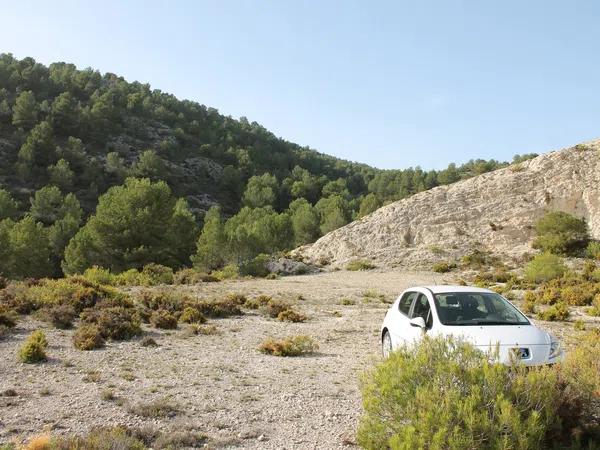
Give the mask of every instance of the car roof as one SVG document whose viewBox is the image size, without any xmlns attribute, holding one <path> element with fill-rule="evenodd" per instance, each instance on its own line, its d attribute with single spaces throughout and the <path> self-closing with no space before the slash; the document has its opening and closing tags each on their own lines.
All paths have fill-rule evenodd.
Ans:
<svg viewBox="0 0 600 450">
<path fill-rule="evenodd" d="M 476 287 L 471 286 L 449 285 L 433 285 L 429 286 L 421 286 L 421 287 L 429 290 L 435 294 L 441 293 L 462 292 L 485 292 L 487 293 L 494 292 L 487 289 Z"/>
</svg>

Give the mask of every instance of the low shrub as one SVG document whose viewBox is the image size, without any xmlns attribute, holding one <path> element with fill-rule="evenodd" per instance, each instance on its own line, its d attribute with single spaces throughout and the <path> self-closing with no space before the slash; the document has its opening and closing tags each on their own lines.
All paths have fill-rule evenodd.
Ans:
<svg viewBox="0 0 600 450">
<path fill-rule="evenodd" d="M 212 272 L 212 276 L 214 276 L 217 280 L 221 281 L 229 279 L 233 279 L 238 278 L 240 274 L 238 266 L 233 264 L 231 264 L 224 267 L 220 270 Z"/>
<path fill-rule="evenodd" d="M 205 323 L 206 319 L 199 310 L 193 307 L 188 306 L 184 309 L 179 318 L 179 321 L 185 323 Z"/>
<path fill-rule="evenodd" d="M 535 223 L 536 237 L 533 243 L 533 247 L 543 251 L 559 255 L 574 255 L 587 246 L 589 239 L 589 233 L 587 225 L 584 219 L 580 219 L 562 211 L 552 211 L 547 213 Z"/>
<path fill-rule="evenodd" d="M 270 256 L 265 254 L 260 254 L 252 259 L 243 263 L 239 267 L 239 273 L 244 276 L 261 277 L 265 277 L 269 275 L 270 271 L 267 266 L 270 260 Z"/>
<path fill-rule="evenodd" d="M 437 273 L 446 273 L 456 268 L 456 264 L 455 263 L 443 262 L 437 262 L 439 263 L 435 263 L 432 267 L 432 270 Z"/>
<path fill-rule="evenodd" d="M 19 314 L 29 314 L 39 308 L 39 303 L 35 297 L 30 294 L 30 286 L 25 282 L 10 282 L 5 288 L 0 290 L 0 305 Z"/>
<path fill-rule="evenodd" d="M 258 309 L 262 307 L 266 307 L 269 302 L 272 301 L 272 297 L 265 295 L 260 295 L 256 297 L 251 299 L 247 299 L 245 303 L 244 304 L 245 307 L 251 309 Z"/>
<path fill-rule="evenodd" d="M 104 285 L 112 285 L 116 284 L 116 277 L 107 269 L 97 266 L 92 266 L 84 271 L 82 276 L 86 279 L 93 283 Z"/>
<path fill-rule="evenodd" d="M 145 336 L 140 342 L 140 345 L 143 347 L 156 347 L 158 346 L 157 342 L 153 338 L 149 336 Z"/>
<path fill-rule="evenodd" d="M 147 402 L 141 402 L 135 405 L 129 407 L 129 412 L 142 417 L 151 418 L 159 418 L 169 416 L 175 416 L 178 412 L 178 408 L 176 404 L 168 398 L 162 398 Z"/>
<path fill-rule="evenodd" d="M 590 305 L 593 301 L 595 288 L 591 286 L 587 283 L 582 283 L 581 285 L 571 286 L 567 286 L 562 289 L 561 296 L 562 300 L 569 305 L 580 306 Z"/>
<path fill-rule="evenodd" d="M 150 282 L 149 286 L 154 286 L 162 284 L 173 284 L 174 278 L 173 270 L 169 267 L 153 263 L 151 263 L 144 266 L 141 272 L 144 277 Z"/>
<path fill-rule="evenodd" d="M 225 317 L 242 315 L 243 313 L 240 307 L 239 298 L 229 296 L 223 299 L 204 300 L 196 302 L 194 305 L 204 316 L 214 318 L 223 318 Z"/>
<path fill-rule="evenodd" d="M 582 331 L 585 330 L 585 323 L 581 320 L 576 320 L 574 323 L 574 329 L 578 331 Z"/>
<path fill-rule="evenodd" d="M 528 370 L 522 366 L 509 367 L 488 361 L 489 356 L 463 341 L 425 338 L 417 347 L 402 347 L 363 376 L 361 386 L 363 401 L 363 411 L 357 435 L 358 444 L 367 449 L 410 449 L 414 448 L 445 449 L 527 449 L 550 448 L 559 442 L 577 440 L 576 435 L 563 418 L 563 408 L 569 404 L 557 368 L 545 367 Z"/>
<path fill-rule="evenodd" d="M 161 434 L 154 442 L 152 446 L 157 449 L 171 449 L 194 448 L 203 448 L 208 441 L 208 437 L 204 434 L 196 431 L 189 430 L 187 431 L 176 431 Z"/>
<path fill-rule="evenodd" d="M 502 266 L 499 258 L 486 251 L 475 249 L 468 254 L 463 256 L 461 260 L 461 266 L 464 268 L 480 269 L 484 267 L 495 266 Z"/>
<path fill-rule="evenodd" d="M 600 260 L 600 241 L 590 241 L 586 249 L 586 255 L 590 258 L 597 259 L 595 260 Z"/>
<path fill-rule="evenodd" d="M 35 363 L 42 362 L 47 360 L 47 356 L 45 351 L 48 345 L 48 343 L 44 333 L 40 330 L 36 330 L 29 336 L 19 350 L 18 355 L 20 360 L 25 363 Z"/>
<path fill-rule="evenodd" d="M 17 316 L 14 311 L 9 308 L 8 306 L 0 304 L 0 326 L 3 326 L 7 328 L 12 328 L 16 326 L 17 320 Z"/>
<path fill-rule="evenodd" d="M 177 317 L 170 312 L 166 310 L 161 309 L 153 312 L 150 318 L 150 322 L 155 328 L 164 329 L 176 329 L 178 322 Z"/>
<path fill-rule="evenodd" d="M 130 432 L 123 428 L 118 427 L 116 428 L 103 428 L 97 429 L 84 436 L 66 436 L 56 437 L 44 436 L 33 439 L 38 439 L 37 444 L 33 440 L 28 443 L 24 450 L 103 450 L 111 449 L 134 450 L 146 450 L 147 448 L 141 441 L 131 435 Z"/>
<path fill-rule="evenodd" d="M 600 293 L 595 295 L 594 300 L 593 298 L 592 306 L 585 311 L 591 316 L 600 317 Z"/>
<path fill-rule="evenodd" d="M 219 332 L 218 328 L 214 325 L 209 325 L 191 324 L 188 330 L 191 334 L 196 335 L 215 335 L 219 334 Z"/>
<path fill-rule="evenodd" d="M 127 340 L 142 333 L 140 323 L 133 309 L 117 306 L 110 306 L 102 308 L 90 308 L 83 311 L 80 317 L 83 323 L 92 324 L 96 325 L 104 339 L 123 340 Z"/>
<path fill-rule="evenodd" d="M 149 278 L 144 274 L 135 269 L 130 269 L 114 276 L 114 283 L 119 286 L 150 286 L 151 282 Z"/>
<path fill-rule="evenodd" d="M 376 266 L 370 262 L 366 260 L 362 259 L 356 259 L 347 263 L 346 268 L 346 270 L 351 271 L 363 271 L 370 270 L 376 268 Z"/>
<path fill-rule="evenodd" d="M 4 325 L 0 325 L 0 340 L 4 339 L 6 337 L 10 334 L 10 328 Z"/>
<path fill-rule="evenodd" d="M 91 350 L 103 347 L 105 342 L 101 332 L 97 325 L 87 324 L 81 324 L 74 333 L 72 339 L 74 347 L 80 350 Z"/>
<path fill-rule="evenodd" d="M 197 271 L 196 269 L 190 268 L 182 269 L 174 274 L 174 284 L 184 285 L 188 285 L 197 284 L 201 282 L 218 282 L 219 280 L 215 277 L 206 273 Z"/>
<path fill-rule="evenodd" d="M 526 266 L 524 275 L 527 281 L 538 283 L 547 281 L 561 277 L 566 272 L 566 268 L 561 257 L 555 255 L 550 253 L 543 253 L 535 256 Z"/>
<path fill-rule="evenodd" d="M 309 336 L 300 335 L 285 338 L 280 340 L 269 338 L 260 345 L 259 351 L 266 354 L 277 356 L 291 357 L 314 353 L 318 348 L 318 344 Z"/>
<path fill-rule="evenodd" d="M 267 303 L 260 307 L 260 310 L 265 314 L 272 318 L 278 318 L 279 314 L 287 310 L 291 310 L 292 306 L 287 302 L 281 300 L 273 299 L 271 298 Z"/>
<path fill-rule="evenodd" d="M 307 320 L 307 316 L 296 311 L 292 309 L 287 309 L 280 312 L 277 316 L 277 320 L 285 322 L 289 322 L 296 323 L 304 322 Z"/>
<path fill-rule="evenodd" d="M 556 303 L 544 311 L 538 312 L 538 317 L 540 320 L 551 321 L 562 321 L 567 320 L 570 314 L 568 307 L 563 303 Z"/>
<path fill-rule="evenodd" d="M 51 323 L 55 327 L 59 329 L 68 329 L 72 327 L 73 320 L 77 317 L 77 315 L 73 307 L 69 305 L 65 304 L 58 304 L 42 310 L 41 313 L 41 317 L 46 321 Z"/>
<path fill-rule="evenodd" d="M 146 290 L 141 292 L 136 296 L 138 307 L 144 319 L 149 319 L 150 315 L 152 311 L 163 310 L 169 311 L 171 313 L 177 315 L 182 312 L 186 305 L 191 304 L 195 301 L 192 298 L 177 292 L 157 291 Z"/>
</svg>

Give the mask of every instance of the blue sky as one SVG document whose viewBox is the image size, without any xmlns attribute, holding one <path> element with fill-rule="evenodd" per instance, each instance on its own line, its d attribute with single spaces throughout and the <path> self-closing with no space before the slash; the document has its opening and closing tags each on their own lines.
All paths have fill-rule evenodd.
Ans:
<svg viewBox="0 0 600 450">
<path fill-rule="evenodd" d="M 600 1 L 436 1 L 240 1 L 63 1 L 41 2 L 1 0 L 0 52 L 10 52 L 20 58 L 30 56 L 43 63 L 62 61 L 123 75 L 126 79 L 150 83 L 152 87 L 217 108 L 224 114 L 256 121 L 283 138 L 334 155 L 384 168 L 400 168 L 419 165 L 425 168 L 437 168 L 474 158 L 510 159 L 514 153 L 543 152 L 600 137 Z"/>
</svg>

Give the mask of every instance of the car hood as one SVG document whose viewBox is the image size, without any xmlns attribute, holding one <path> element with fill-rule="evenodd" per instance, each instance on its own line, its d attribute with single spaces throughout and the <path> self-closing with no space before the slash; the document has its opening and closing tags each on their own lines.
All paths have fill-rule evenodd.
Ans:
<svg viewBox="0 0 600 450">
<path fill-rule="evenodd" d="M 448 326 L 447 331 L 454 336 L 461 337 L 479 347 L 492 345 L 507 346 L 540 345 L 549 345 L 551 340 L 547 332 L 540 329 L 533 325 L 488 325 L 486 326 Z"/>
</svg>

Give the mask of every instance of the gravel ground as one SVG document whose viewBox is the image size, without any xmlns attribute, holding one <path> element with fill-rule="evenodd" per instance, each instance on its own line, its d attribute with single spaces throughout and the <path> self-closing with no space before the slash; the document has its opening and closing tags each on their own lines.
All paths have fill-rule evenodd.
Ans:
<svg viewBox="0 0 600 450">
<path fill-rule="evenodd" d="M 162 431 L 195 430 L 208 434 L 211 447 L 257 449 L 334 449 L 354 446 L 354 435 L 361 408 L 358 382 L 359 374 L 379 359 L 379 328 L 387 307 L 380 297 L 391 302 L 401 290 L 412 285 L 439 282 L 441 276 L 425 272 L 349 272 L 341 271 L 271 280 L 241 280 L 173 288 L 204 298 L 238 292 L 250 296 L 265 294 L 289 301 L 310 318 L 305 324 L 282 323 L 250 311 L 241 317 L 208 321 L 219 329 L 216 335 L 192 335 L 185 327 L 169 332 L 145 329 L 160 344 L 156 347 L 142 347 L 139 340 L 108 343 L 105 349 L 88 352 L 74 350 L 71 341 L 72 330 L 56 330 L 32 319 L 21 321 L 11 336 L 0 342 L 0 393 L 13 388 L 17 396 L 0 396 L 0 442 L 23 439 L 43 431 L 62 434 L 83 433 L 95 426 L 118 425 L 153 428 Z M 273 357 L 259 353 L 256 348 L 267 336 L 282 337 L 299 334 L 309 335 L 318 342 L 320 349 L 315 355 L 296 358 Z M 17 361 L 16 350 L 28 334 L 35 328 L 43 328 L 49 340 L 49 362 L 30 366 Z M 129 412 L 132 406 L 164 399 L 177 406 L 177 411 L 160 418 L 148 419 Z M 342 305 L 341 299 L 349 299 L 352 304 Z M 104 399 L 110 391 L 116 398 Z"/>
</svg>

